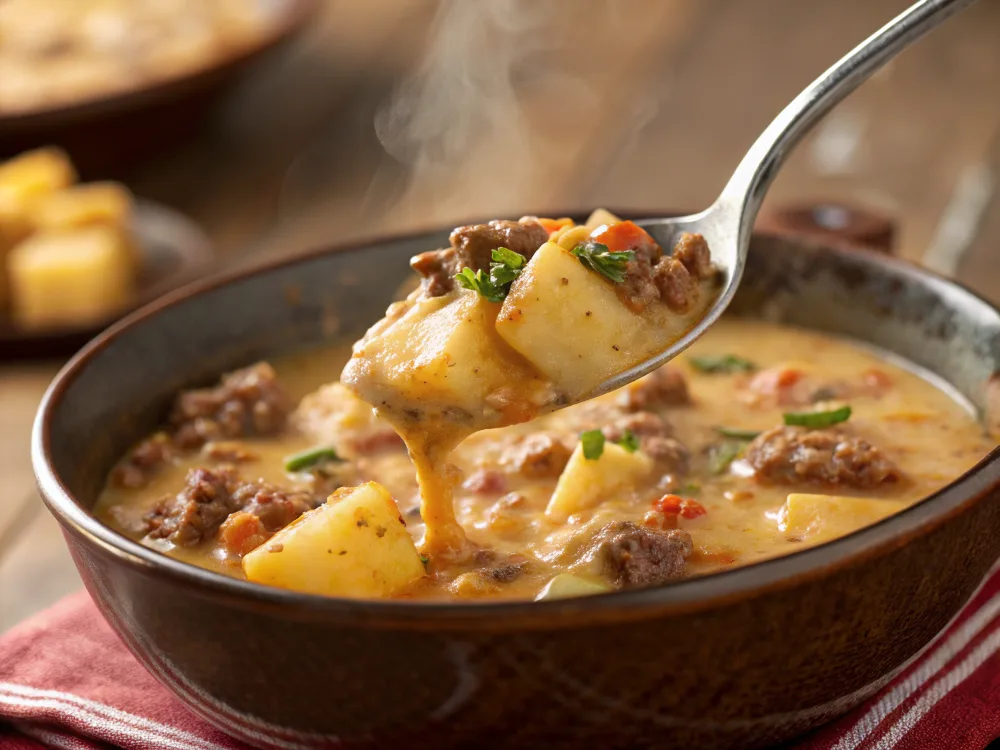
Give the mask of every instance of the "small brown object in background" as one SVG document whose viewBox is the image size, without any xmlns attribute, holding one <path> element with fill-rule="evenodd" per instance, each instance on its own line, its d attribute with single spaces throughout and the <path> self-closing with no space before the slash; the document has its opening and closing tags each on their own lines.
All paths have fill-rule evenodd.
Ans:
<svg viewBox="0 0 1000 750">
<path fill-rule="evenodd" d="M 826 203 L 788 205 L 763 213 L 757 222 L 756 229 L 763 232 L 804 237 L 840 246 L 865 248 L 894 255 L 897 228 L 894 219 L 870 210 L 847 204 L 830 202 Z"/>
</svg>

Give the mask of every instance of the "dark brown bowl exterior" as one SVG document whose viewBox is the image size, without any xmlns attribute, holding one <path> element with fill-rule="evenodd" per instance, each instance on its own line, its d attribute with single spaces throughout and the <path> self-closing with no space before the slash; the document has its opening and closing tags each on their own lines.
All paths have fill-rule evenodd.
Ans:
<svg viewBox="0 0 1000 750">
<path fill-rule="evenodd" d="M 60 146 L 69 154 L 83 179 L 109 178 L 141 161 L 182 143 L 196 132 L 226 89 L 253 65 L 292 39 L 306 24 L 319 7 L 319 0 L 288 0 L 288 7 L 269 35 L 233 54 L 222 56 L 191 72 L 134 89 L 111 93 L 102 97 L 22 113 L 0 114 L 0 158 L 8 158 L 29 149 L 52 145 Z"/>
<path fill-rule="evenodd" d="M 170 296 L 116 326 L 68 364 L 42 403 L 33 439 L 33 460 L 41 491 L 59 521 L 88 590 L 138 659 L 193 710 L 226 732 L 262 747 L 649 747 L 754 748 L 793 737 L 850 709 L 886 682 L 954 617 L 1000 552 L 1000 455 L 996 451 L 952 486 L 900 514 L 842 539 L 790 556 L 660 588 L 545 603 L 497 604 L 422 604 L 318 598 L 236 581 L 171 560 L 111 532 L 88 513 L 116 456 L 161 418 L 170 393 L 252 359 L 357 333 L 379 315 L 406 273 L 405 258 L 444 241 L 445 233 L 380 241 L 355 251 L 320 253 Z M 969 292 L 890 258 L 758 235 L 734 311 L 820 328 L 889 347 L 948 379 L 980 408 L 984 386 L 1000 358 L 1000 313 Z"/>
</svg>

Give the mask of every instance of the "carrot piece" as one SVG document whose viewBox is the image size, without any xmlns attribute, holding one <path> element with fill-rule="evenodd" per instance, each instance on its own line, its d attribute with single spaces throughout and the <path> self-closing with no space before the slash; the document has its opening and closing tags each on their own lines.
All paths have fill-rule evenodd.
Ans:
<svg viewBox="0 0 1000 750">
<path fill-rule="evenodd" d="M 537 221 L 550 235 L 562 228 L 568 226 L 572 226 L 574 222 L 568 218 L 555 219 L 545 218 L 538 218 Z"/>
<path fill-rule="evenodd" d="M 596 241 L 607 246 L 610 252 L 620 252 L 656 244 L 652 237 L 643 229 L 631 221 L 623 221 L 612 224 L 606 224 L 599 227 L 591 233 L 591 238 Z"/>
</svg>

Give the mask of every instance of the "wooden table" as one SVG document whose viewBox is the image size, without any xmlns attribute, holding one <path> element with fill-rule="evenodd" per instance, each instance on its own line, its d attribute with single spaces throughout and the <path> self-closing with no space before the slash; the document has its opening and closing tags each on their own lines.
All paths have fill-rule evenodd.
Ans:
<svg viewBox="0 0 1000 750">
<path fill-rule="evenodd" d="M 127 181 L 137 193 L 175 205 L 202 223 L 216 242 L 225 266 L 254 263 L 331 241 L 485 215 L 510 216 L 574 207 L 681 208 L 707 206 L 756 134 L 792 95 L 849 47 L 909 3 L 905 0 L 620 0 L 543 0 L 488 4 L 452 2 L 442 17 L 434 0 L 330 0 L 309 34 L 236 90 L 196 140 L 171 154 L 130 170 Z M 805 200 L 850 200 L 888 212 L 900 222 L 899 254 L 935 266 L 1000 303 L 1000 194 L 996 189 L 1000 147 L 1000 3 L 983 1 L 925 40 L 836 109 L 799 149 L 774 185 L 769 203 Z M 80 585 L 57 529 L 34 492 L 27 441 L 36 404 L 59 363 L 0 365 L 0 632 Z"/>
</svg>

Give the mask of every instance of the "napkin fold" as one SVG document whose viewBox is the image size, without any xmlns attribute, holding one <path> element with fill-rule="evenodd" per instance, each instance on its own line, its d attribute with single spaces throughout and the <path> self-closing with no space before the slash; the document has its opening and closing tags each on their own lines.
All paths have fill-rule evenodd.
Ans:
<svg viewBox="0 0 1000 750">
<path fill-rule="evenodd" d="M 104 620 L 87 594 L 80 591 L 0 637 L 0 747 L 4 750 L 34 750 L 45 747 L 87 750 L 168 748 L 174 750 L 244 749 L 248 746 L 225 735 L 190 712 L 138 664 Z M 923 653 L 887 686 L 857 709 L 790 746 L 802 750 L 981 750 L 1000 735 L 1000 565 L 993 570 L 957 618 Z"/>
</svg>

